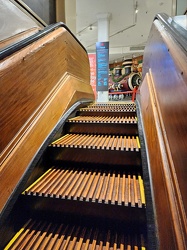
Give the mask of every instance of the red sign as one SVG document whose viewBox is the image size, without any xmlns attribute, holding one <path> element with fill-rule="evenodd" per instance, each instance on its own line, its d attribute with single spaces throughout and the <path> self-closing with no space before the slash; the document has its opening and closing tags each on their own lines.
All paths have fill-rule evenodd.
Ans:
<svg viewBox="0 0 187 250">
<path fill-rule="evenodd" d="M 96 55 L 95 53 L 93 54 L 88 54 L 90 65 L 90 83 L 94 92 L 95 98 L 95 100 L 97 96 L 96 87 Z"/>
</svg>

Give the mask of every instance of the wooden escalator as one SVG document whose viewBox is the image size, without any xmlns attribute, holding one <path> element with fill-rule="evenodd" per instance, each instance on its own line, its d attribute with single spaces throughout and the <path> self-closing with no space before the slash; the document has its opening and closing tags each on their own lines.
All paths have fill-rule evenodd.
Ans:
<svg viewBox="0 0 187 250">
<path fill-rule="evenodd" d="M 6 25 L 2 32 L 9 33 L 9 38 L 1 41 L 0 58 L 1 91 L 0 106 L 0 224 L 0 249 L 134 249 L 187 250 L 187 240 L 187 182 L 186 159 L 187 137 L 186 129 L 187 91 L 186 83 L 187 79 L 186 65 L 187 59 L 187 45 L 186 30 L 165 14 L 156 15 L 145 50 L 142 77 L 142 83 L 137 91 L 136 103 L 111 103 L 103 104 L 93 103 L 94 95 L 90 82 L 90 67 L 86 50 L 63 23 L 46 26 L 31 18 L 28 30 L 26 26 L 22 32 L 24 21 L 16 22 L 16 34 L 12 28 L 12 20 L 22 20 L 21 10 L 17 6 L 17 1 L 2 1 L 0 8 L 4 11 L 3 3 L 7 6 L 7 15 L 4 15 Z"/>
<path fill-rule="evenodd" d="M 39 175 L 33 171 L 25 190 L 21 193 L 14 210 L 15 227 L 17 232 L 4 249 L 143 249 L 147 248 L 146 204 L 144 190 L 144 182 L 141 158 L 141 148 L 138 133 L 136 106 L 133 102 L 125 104 L 92 104 L 87 107 L 81 108 L 76 112 L 76 116 L 67 119 L 59 138 L 50 143 L 44 155 L 37 168 L 42 170 Z M 24 210 L 24 218 L 21 214 Z"/>
</svg>

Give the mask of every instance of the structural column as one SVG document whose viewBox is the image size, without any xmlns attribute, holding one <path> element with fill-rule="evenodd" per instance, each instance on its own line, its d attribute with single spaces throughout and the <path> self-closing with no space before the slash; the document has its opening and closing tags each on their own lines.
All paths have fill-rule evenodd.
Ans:
<svg viewBox="0 0 187 250">
<path fill-rule="evenodd" d="M 109 13 L 99 13 L 97 14 L 98 26 L 98 42 L 108 42 L 109 40 L 109 32 L 110 24 L 111 14 Z M 108 102 L 108 88 L 107 91 L 98 91 L 97 94 L 97 102 Z"/>
</svg>

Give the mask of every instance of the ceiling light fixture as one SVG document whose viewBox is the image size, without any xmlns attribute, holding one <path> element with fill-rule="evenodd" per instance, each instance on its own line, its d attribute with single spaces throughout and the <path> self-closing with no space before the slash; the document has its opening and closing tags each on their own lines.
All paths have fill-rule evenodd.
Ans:
<svg viewBox="0 0 187 250">
<path fill-rule="evenodd" d="M 138 1 L 136 1 L 135 6 L 135 12 L 137 15 L 138 11 Z"/>
<path fill-rule="evenodd" d="M 93 24 L 94 26 L 97 22 L 98 21 L 95 22 L 91 24 L 90 24 L 75 34 L 80 36 L 82 32 L 83 33 L 85 30 L 86 32 L 89 28 L 89 30 L 93 30 Z"/>
<path fill-rule="evenodd" d="M 109 38 L 110 38 L 124 32 L 125 31 L 135 26 L 136 26 L 137 22 L 137 14 L 139 10 L 138 7 L 138 1 L 133 0 L 135 1 L 132 2 L 132 9 L 134 6 L 134 11 L 133 24 L 118 31 L 110 35 L 109 34 Z M 91 44 L 86 46 L 87 50 L 90 46 L 91 47 L 96 44 L 94 43 Z M 95 23 L 91 24 L 88 26 L 86 27 L 88 27 L 94 24 Z M 84 30 L 86 30 L 84 29 L 81 31 L 79 32 L 82 32 Z"/>
</svg>

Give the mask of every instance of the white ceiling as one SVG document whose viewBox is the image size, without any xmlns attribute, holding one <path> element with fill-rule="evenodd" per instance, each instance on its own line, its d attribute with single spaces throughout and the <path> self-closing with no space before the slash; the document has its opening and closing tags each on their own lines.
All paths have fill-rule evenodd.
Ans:
<svg viewBox="0 0 187 250">
<path fill-rule="evenodd" d="M 100 0 L 67 0 L 66 13 L 66 25 L 75 33 L 77 37 L 87 50 L 89 54 L 95 52 L 95 43 L 97 42 L 98 34 L 97 14 L 102 13 L 111 13 L 109 37 L 109 43 L 110 47 L 109 52 L 109 59 L 110 63 L 118 62 L 122 60 L 143 54 L 143 48 L 146 44 L 150 29 L 154 18 L 157 13 L 167 13 L 170 17 L 174 15 L 176 9 L 175 0 Z M 89 28 L 91 24 L 92 29 Z M 136 8 L 138 12 L 136 13 Z"/>
</svg>

